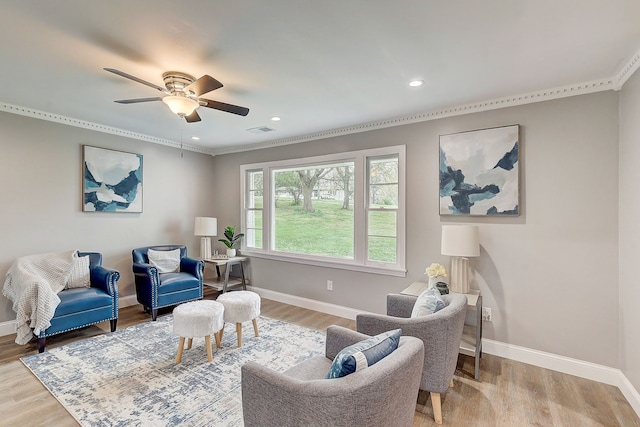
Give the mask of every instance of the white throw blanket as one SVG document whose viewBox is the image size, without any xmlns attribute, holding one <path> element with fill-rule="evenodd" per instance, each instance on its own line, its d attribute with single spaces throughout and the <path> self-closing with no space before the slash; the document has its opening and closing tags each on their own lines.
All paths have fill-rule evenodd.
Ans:
<svg viewBox="0 0 640 427">
<path fill-rule="evenodd" d="M 36 335 L 50 326 L 56 308 L 60 302 L 57 293 L 63 290 L 70 276 L 74 262 L 77 255 L 77 250 L 63 252 L 40 254 L 27 256 L 16 259 L 7 273 L 2 294 L 13 302 L 13 309 L 16 313 L 16 337 L 15 342 L 22 345 L 26 344 L 32 339 L 32 331 Z"/>
</svg>

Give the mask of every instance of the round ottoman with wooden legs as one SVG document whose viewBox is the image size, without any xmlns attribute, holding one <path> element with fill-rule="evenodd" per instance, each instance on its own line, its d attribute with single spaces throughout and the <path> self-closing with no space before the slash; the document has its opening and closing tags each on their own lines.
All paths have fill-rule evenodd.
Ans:
<svg viewBox="0 0 640 427">
<path fill-rule="evenodd" d="M 234 291 L 220 294 L 216 300 L 224 306 L 224 321 L 236 324 L 238 347 L 242 347 L 242 323 L 251 320 L 253 324 L 255 336 L 259 336 L 258 332 L 257 319 L 260 314 L 260 298 L 257 293 L 249 291 Z"/>
<path fill-rule="evenodd" d="M 187 348 L 190 349 L 192 345 L 192 339 L 195 337 L 205 337 L 205 344 L 209 363 L 213 360 L 211 340 L 210 336 L 213 334 L 215 336 L 217 348 L 221 347 L 222 330 L 224 326 L 224 306 L 218 302 L 210 300 L 200 300 L 181 304 L 173 310 L 173 333 L 180 337 L 176 359 L 176 363 L 181 363 L 183 353 L 185 337 L 189 339 Z"/>
</svg>

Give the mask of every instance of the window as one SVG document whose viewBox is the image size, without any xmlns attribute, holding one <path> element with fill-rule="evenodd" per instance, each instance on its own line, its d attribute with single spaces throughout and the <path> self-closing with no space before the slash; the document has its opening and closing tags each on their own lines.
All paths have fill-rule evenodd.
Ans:
<svg viewBox="0 0 640 427">
<path fill-rule="evenodd" d="M 251 170 L 246 172 L 247 186 L 245 193 L 246 200 L 245 201 L 246 216 L 245 225 L 245 244 L 247 248 L 263 248 L 263 227 L 262 223 L 263 213 L 263 172 L 260 170 Z"/>
<path fill-rule="evenodd" d="M 255 256 L 341 268 L 405 276 L 404 178 L 405 146 L 383 148 L 308 158 L 241 166 L 243 195 L 242 220 L 246 237 L 243 250 Z"/>
</svg>

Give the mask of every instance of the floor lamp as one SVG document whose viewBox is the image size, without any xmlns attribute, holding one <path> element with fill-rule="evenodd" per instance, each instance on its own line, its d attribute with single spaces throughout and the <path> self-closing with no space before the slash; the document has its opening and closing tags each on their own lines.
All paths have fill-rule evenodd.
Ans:
<svg viewBox="0 0 640 427">
<path fill-rule="evenodd" d="M 212 257 L 210 236 L 217 236 L 217 218 L 203 217 L 195 217 L 195 227 L 194 236 L 201 236 L 200 257 L 203 259 L 209 259 Z"/>
<path fill-rule="evenodd" d="M 469 225 L 442 225 L 442 231 L 441 254 L 451 256 L 450 282 L 451 291 L 459 293 L 469 293 L 470 288 L 469 285 L 470 274 L 469 269 L 469 261 L 468 257 L 475 257 L 480 256 L 478 227 Z"/>
</svg>

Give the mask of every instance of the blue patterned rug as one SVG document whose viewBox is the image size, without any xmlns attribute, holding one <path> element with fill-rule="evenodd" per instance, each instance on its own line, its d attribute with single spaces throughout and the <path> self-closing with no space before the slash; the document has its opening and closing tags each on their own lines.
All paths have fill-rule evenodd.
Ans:
<svg viewBox="0 0 640 427">
<path fill-rule="evenodd" d="M 238 348 L 234 325 L 226 325 L 221 349 L 214 349 L 213 363 L 208 363 L 203 338 L 194 338 L 192 349 L 184 351 L 182 363 L 175 365 L 178 337 L 172 335 L 172 316 L 165 316 L 152 321 L 49 350 L 43 353 L 24 357 L 22 361 L 82 426 L 242 426 L 241 378 L 240 367 L 248 361 L 255 361 L 278 371 L 283 371 L 302 360 L 324 353 L 325 333 L 263 317 L 258 320 L 260 337 L 254 337 L 252 323 L 243 324 L 243 346 Z"/>
</svg>

